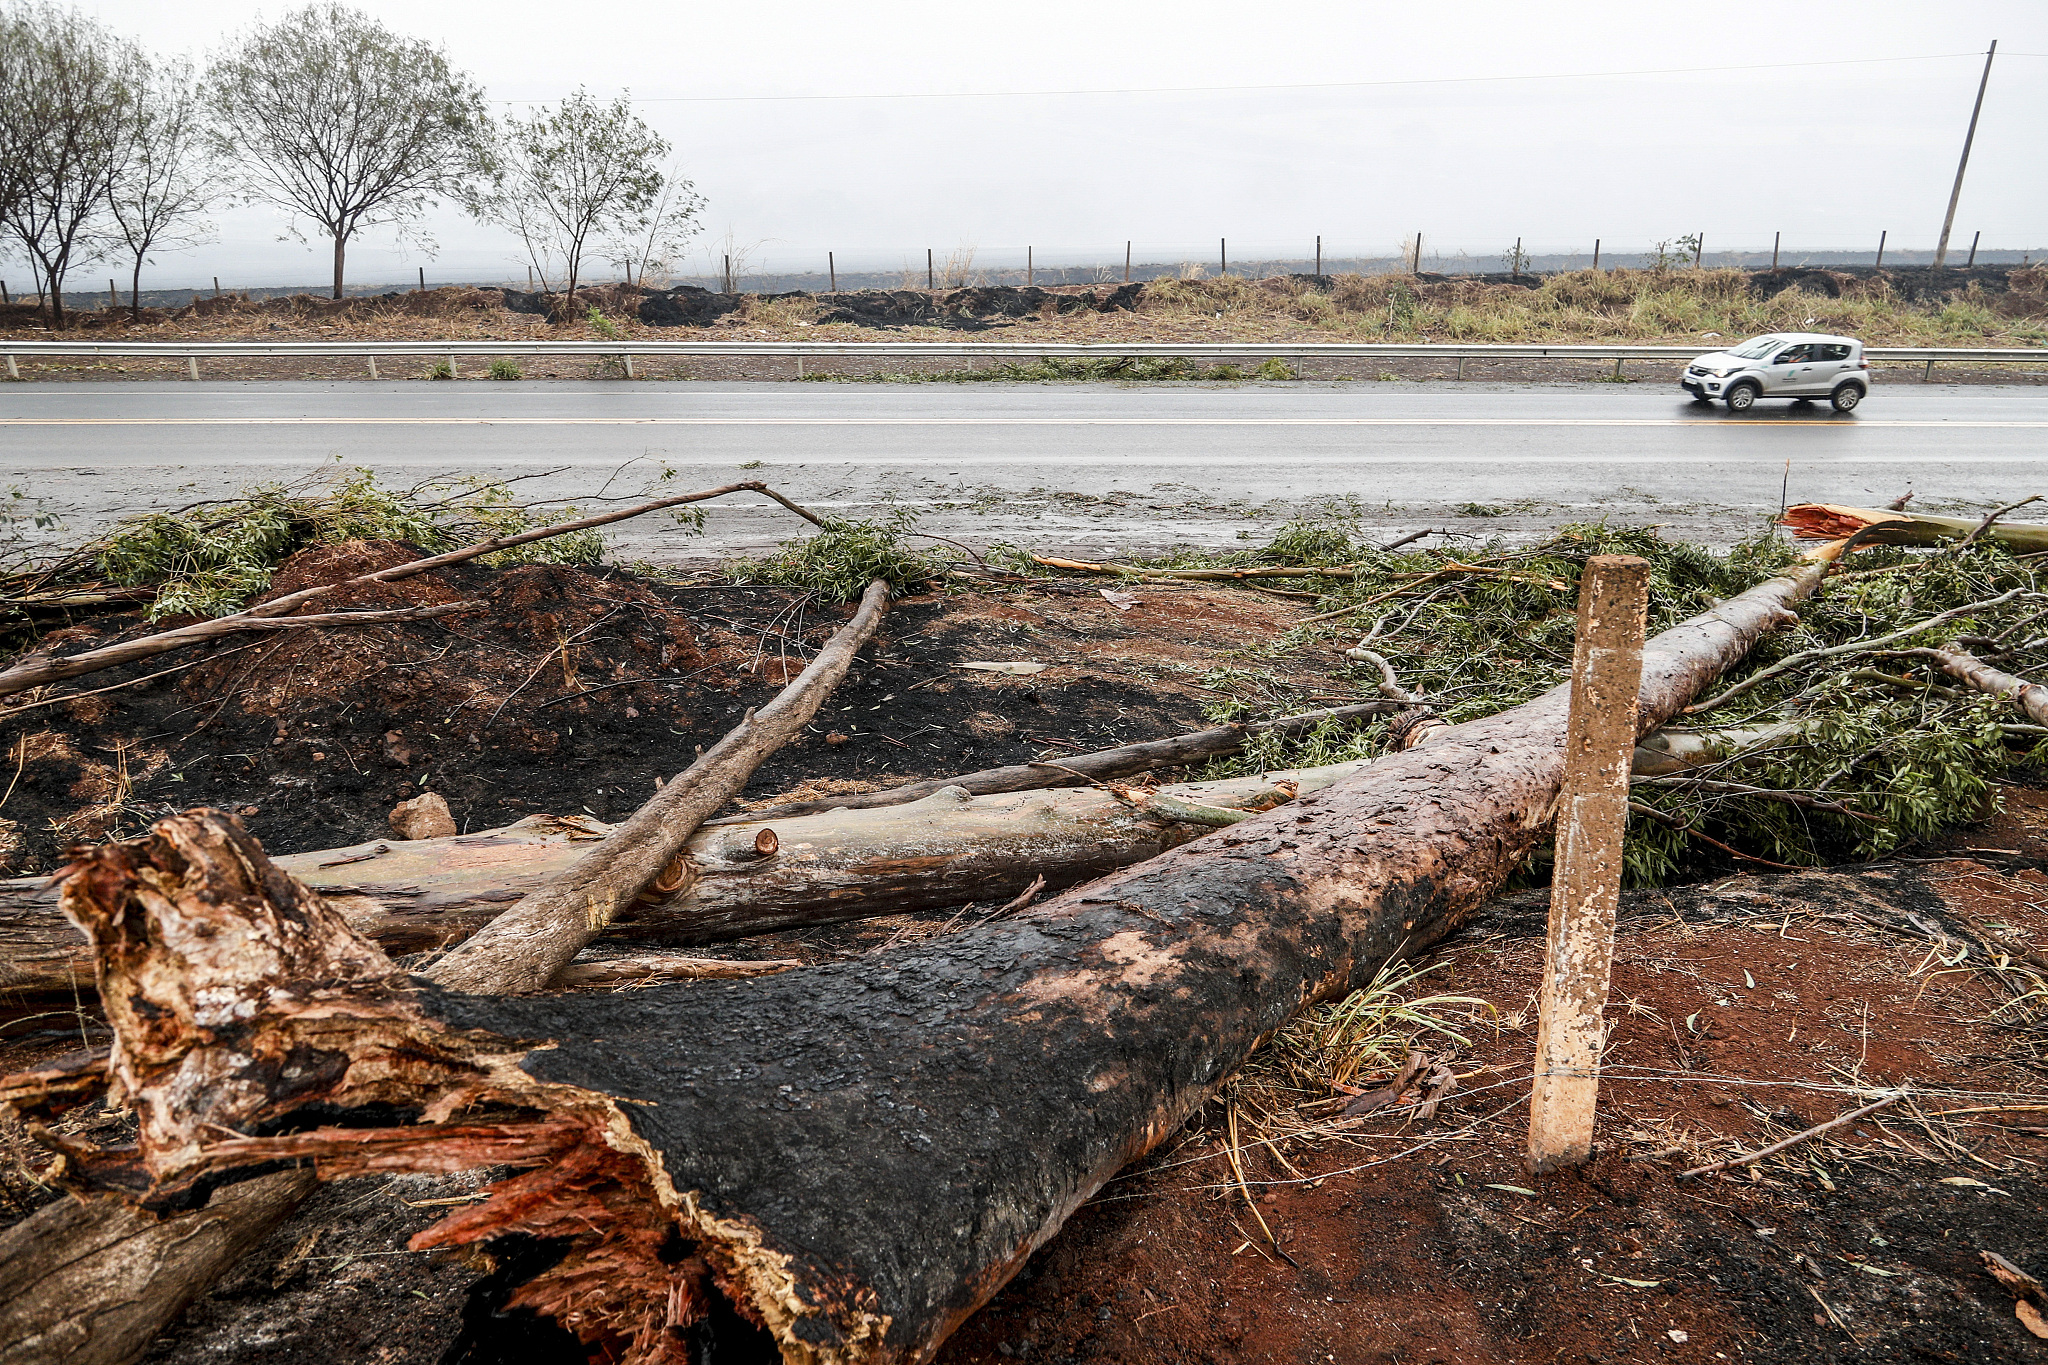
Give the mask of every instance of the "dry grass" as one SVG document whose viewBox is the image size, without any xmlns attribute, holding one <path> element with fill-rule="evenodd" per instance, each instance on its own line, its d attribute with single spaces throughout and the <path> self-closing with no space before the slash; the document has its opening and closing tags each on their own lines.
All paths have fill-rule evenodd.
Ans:
<svg viewBox="0 0 2048 1365">
<path fill-rule="evenodd" d="M 2012 291 L 1994 296 L 1971 284 L 1938 308 L 1907 302 L 1883 280 L 1831 276 L 1839 297 L 1792 287 L 1767 296 L 1753 291 L 1751 273 L 1737 270 L 1583 271 L 1549 277 L 1534 288 L 1474 280 L 1419 281 L 1400 275 L 1336 276 L 1327 288 L 1298 276 L 1253 280 L 1236 277 L 1159 281 L 1147 287 L 1140 308 L 1146 316 L 1175 321 L 1197 319 L 1315 330 L 1358 341 L 1503 343 L 1696 340 L 1706 332 L 1732 338 L 1782 330 L 1840 331 L 1879 345 L 2023 345 L 2048 343 L 2048 268 L 2014 272 Z"/>
<path fill-rule="evenodd" d="M 1759 295 L 1749 272 L 1733 270 L 1588 270 L 1553 276 L 1532 287 L 1473 279 L 1421 281 L 1402 275 L 1342 275 L 1320 283 L 1304 277 L 1210 277 L 1192 265 L 1181 278 L 1148 283 L 1136 311 L 1045 313 L 1003 325 L 995 335 L 1006 341 L 1326 341 L 1688 344 L 1793 329 L 1848 333 L 1876 345 L 2048 346 L 2048 268 L 2015 270 L 2008 293 L 1990 294 L 1971 284 L 1937 304 L 1913 303 L 1884 280 L 1829 273 L 1837 297 L 1800 287 Z M 502 309 L 495 291 L 452 288 L 339 302 L 314 298 L 268 300 L 210 299 L 173 315 L 150 310 L 135 324 L 101 314 L 80 315 L 84 327 L 138 340 L 315 339 L 604 339 L 586 318 L 595 306 L 621 335 L 640 338 L 743 337 L 750 340 L 946 340 L 960 337 L 956 329 L 924 325 L 877 330 L 851 323 L 817 323 L 819 308 L 808 299 L 748 295 L 738 311 L 703 329 L 651 327 L 636 320 L 638 297 L 613 285 L 578 291 L 577 318 L 558 323 Z M 979 280 L 971 248 L 950 253 L 936 272 L 943 288 Z M 0 318 L 0 335 L 47 336 L 21 308 Z M 922 262 L 904 272 L 905 287 L 924 287 Z"/>
</svg>

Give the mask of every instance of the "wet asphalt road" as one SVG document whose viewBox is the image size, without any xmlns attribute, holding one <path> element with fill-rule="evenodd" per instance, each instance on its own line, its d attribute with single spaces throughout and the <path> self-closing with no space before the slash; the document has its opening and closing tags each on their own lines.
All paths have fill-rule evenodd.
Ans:
<svg viewBox="0 0 2048 1365">
<path fill-rule="evenodd" d="M 892 499 L 925 513 L 921 529 L 981 544 L 1003 540 L 1059 554 L 1127 553 L 1175 544 L 1235 545 L 1316 499 L 1354 500 L 1371 524 L 1396 533 L 1432 524 L 1515 534 L 1598 516 L 1663 523 L 1685 537 L 1723 543 L 1748 533 L 1781 499 L 1870 503 L 1915 487 L 1918 508 L 1976 507 L 2048 491 L 2048 388 L 1886 384 L 1854 415 L 1769 403 L 1742 417 L 1692 405 L 1666 385 L 1498 385 L 1439 383 L 952 385 L 409 382 L 0 385 L 0 486 L 62 519 L 66 535 L 136 511 L 228 495 L 254 482 L 324 477 L 339 467 L 368 466 L 392 482 L 461 474 L 537 475 L 518 486 L 533 498 L 636 494 L 667 467 L 677 488 L 759 478 L 817 509 L 861 515 Z M 684 561 L 762 545 L 792 531 L 789 515 L 743 494 L 696 539 L 651 522 L 620 528 L 620 554 Z"/>
</svg>

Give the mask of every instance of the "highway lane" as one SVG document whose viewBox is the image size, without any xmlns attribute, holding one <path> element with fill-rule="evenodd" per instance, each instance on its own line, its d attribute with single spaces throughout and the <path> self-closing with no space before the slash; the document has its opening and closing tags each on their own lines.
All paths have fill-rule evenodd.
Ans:
<svg viewBox="0 0 2048 1365">
<path fill-rule="evenodd" d="M 666 467 L 682 487 L 761 477 L 807 505 L 857 515 L 893 500 L 925 512 L 924 529 L 981 544 L 1003 540 L 1082 555 L 1185 543 L 1226 546 L 1319 498 L 1354 499 L 1372 524 L 1396 531 L 1443 523 L 1512 534 L 1597 516 L 1663 522 L 1677 533 L 1721 543 L 1746 533 L 1781 500 L 1886 500 L 1912 484 L 1923 506 L 1989 504 L 2048 490 L 2048 392 L 2036 387 L 1886 385 L 1855 415 L 1769 404 L 1741 417 L 1691 405 L 1667 386 L 1368 383 L 1116 386 L 631 383 L 412 383 L 83 384 L 0 386 L 0 484 L 61 517 L 70 533 L 120 515 L 226 495 L 257 480 L 306 478 L 358 464 L 404 481 L 447 474 L 541 475 L 520 486 L 537 498 L 636 493 Z M 699 541 L 651 524 L 619 536 L 623 554 L 684 560 L 765 544 L 788 530 L 786 513 L 750 505 L 717 515 Z"/>
</svg>

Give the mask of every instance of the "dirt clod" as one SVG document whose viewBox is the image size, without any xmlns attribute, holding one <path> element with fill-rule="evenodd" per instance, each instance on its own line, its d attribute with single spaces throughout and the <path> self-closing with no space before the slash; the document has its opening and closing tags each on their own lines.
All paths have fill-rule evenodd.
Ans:
<svg viewBox="0 0 2048 1365">
<path fill-rule="evenodd" d="M 459 832 L 445 799 L 436 793 L 428 792 L 397 805 L 389 812 L 388 821 L 393 832 L 402 839 L 413 840 L 446 837 Z"/>
</svg>

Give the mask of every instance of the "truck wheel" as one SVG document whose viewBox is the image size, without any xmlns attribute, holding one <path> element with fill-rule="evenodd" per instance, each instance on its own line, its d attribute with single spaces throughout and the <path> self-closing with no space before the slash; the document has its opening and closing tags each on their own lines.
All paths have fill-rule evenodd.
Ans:
<svg viewBox="0 0 2048 1365">
<path fill-rule="evenodd" d="M 1859 403 L 1863 395 L 1861 389 L 1852 382 L 1838 386 L 1831 394 L 1830 399 L 1832 407 L 1839 412 L 1847 412 L 1853 410 Z"/>
<path fill-rule="evenodd" d="M 1759 386 L 1750 382 L 1743 382 L 1730 387 L 1725 394 L 1725 404 L 1731 412 L 1741 412 L 1749 410 L 1755 403 L 1760 395 Z"/>
</svg>

